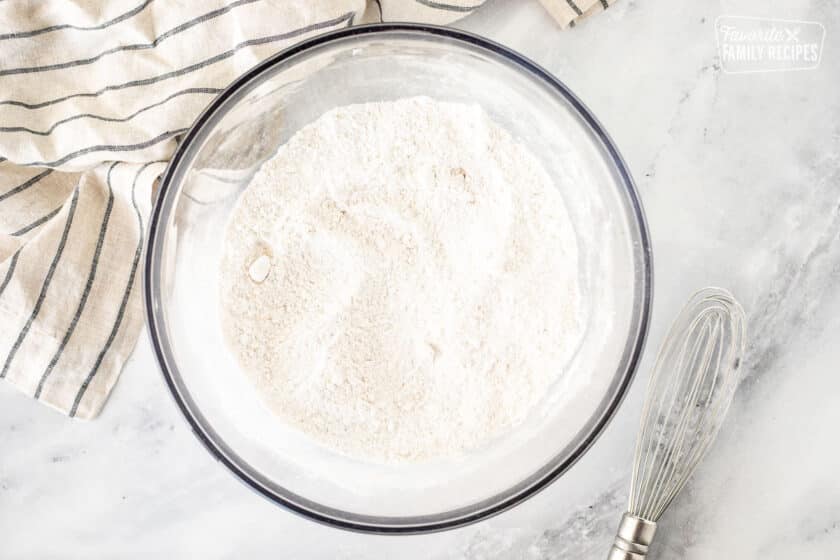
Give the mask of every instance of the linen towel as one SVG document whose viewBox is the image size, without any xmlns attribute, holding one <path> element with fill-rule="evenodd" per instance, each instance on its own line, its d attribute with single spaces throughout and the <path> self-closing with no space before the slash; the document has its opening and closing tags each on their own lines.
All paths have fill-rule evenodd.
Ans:
<svg viewBox="0 0 840 560">
<path fill-rule="evenodd" d="M 579 21 L 604 10 L 616 2 L 614 0 L 540 0 L 541 3 L 551 15 L 562 27 L 573 26 Z"/>
<path fill-rule="evenodd" d="M 238 75 L 273 54 L 304 38 L 359 22 L 408 20 L 445 24 L 471 13 L 483 0 L 211 0 L 199 2 L 151 0 L 69 1 L 34 2 L 10 0 L 0 3 L 0 376 L 31 396 L 72 417 L 92 418 L 100 411 L 138 337 L 143 318 L 138 275 L 153 184 L 184 133 L 202 108 Z M 605 0 L 540 0 L 563 27 L 607 5 Z"/>
</svg>

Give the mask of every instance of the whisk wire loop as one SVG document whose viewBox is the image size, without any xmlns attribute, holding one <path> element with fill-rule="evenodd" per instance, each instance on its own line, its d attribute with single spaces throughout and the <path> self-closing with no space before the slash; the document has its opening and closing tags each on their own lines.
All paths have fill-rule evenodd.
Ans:
<svg viewBox="0 0 840 560">
<path fill-rule="evenodd" d="M 615 540 L 608 556 L 609 560 L 644 560 L 655 532 L 658 520 L 682 489 L 708 450 L 717 435 L 738 383 L 745 343 L 745 321 L 743 309 L 727 291 L 717 288 L 707 288 L 695 294 L 673 324 L 657 357 L 643 409 L 631 483 L 628 512 L 624 514 Z"/>
<path fill-rule="evenodd" d="M 739 366 L 744 346 L 744 314 L 740 306 L 728 292 L 715 288 L 708 288 L 695 294 L 673 325 L 657 358 L 643 411 L 631 486 L 629 512 L 648 521 L 657 521 L 683 487 L 716 436 L 737 384 Z"/>
</svg>

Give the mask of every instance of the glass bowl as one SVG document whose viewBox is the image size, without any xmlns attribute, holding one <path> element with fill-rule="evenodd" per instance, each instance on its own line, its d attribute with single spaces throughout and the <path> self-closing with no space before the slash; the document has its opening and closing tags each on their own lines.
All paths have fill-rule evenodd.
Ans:
<svg viewBox="0 0 840 560">
<path fill-rule="evenodd" d="M 196 434 L 215 457 L 252 488 L 274 502 L 317 521 L 347 529 L 385 533 L 414 533 L 447 529 L 484 519 L 527 499 L 566 471 L 592 444 L 614 414 L 633 376 L 645 340 L 651 303 L 651 252 L 643 213 L 632 179 L 614 144 L 587 108 L 557 79 L 527 59 L 493 42 L 464 32 L 424 25 L 385 24 L 349 28 L 309 39 L 258 65 L 227 88 L 193 124 L 167 168 L 150 222 L 143 291 L 150 334 L 158 362 L 177 403 Z M 481 448 L 460 457 L 410 465 L 380 465 L 349 458 L 326 449 L 278 420 L 262 404 L 224 344 L 219 321 L 217 273 L 225 226 L 237 199 L 261 163 L 300 128 L 336 106 L 420 95 L 444 101 L 477 104 L 536 155 L 559 186 L 578 237 L 580 279 L 588 318 L 584 337 L 564 376 L 523 424 Z"/>
</svg>

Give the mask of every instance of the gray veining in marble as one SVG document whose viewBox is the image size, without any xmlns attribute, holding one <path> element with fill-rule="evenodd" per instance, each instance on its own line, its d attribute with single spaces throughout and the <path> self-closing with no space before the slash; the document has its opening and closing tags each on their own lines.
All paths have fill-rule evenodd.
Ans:
<svg viewBox="0 0 840 560">
<path fill-rule="evenodd" d="M 603 559 L 625 504 L 637 423 L 652 356 L 673 316 L 693 290 L 711 283 L 731 288 L 748 310 L 750 339 L 746 376 L 717 443 L 693 480 L 664 517 L 650 559 L 837 559 L 840 549 L 840 373 L 840 343 L 840 104 L 840 4 L 832 0 L 735 0 L 696 2 L 621 0 L 607 12 L 568 33 L 557 30 L 534 0 L 495 1 L 459 25 L 522 51 L 564 80 L 594 111 L 618 143 L 635 176 L 648 214 L 655 252 L 656 295 L 649 348 L 636 382 L 616 417 L 591 451 L 553 486 L 521 506 L 478 525 L 430 536 L 377 537 L 333 531 L 284 512 L 244 488 L 203 450 L 181 418 L 158 373 L 147 340 L 142 338 L 101 418 L 89 423 L 70 421 L 0 384 L 0 559 L 97 558 L 299 558 L 512 559 Z M 820 21 L 827 28 L 821 67 L 812 71 L 757 74 L 724 74 L 716 57 L 714 19 L 723 14 Z"/>
</svg>

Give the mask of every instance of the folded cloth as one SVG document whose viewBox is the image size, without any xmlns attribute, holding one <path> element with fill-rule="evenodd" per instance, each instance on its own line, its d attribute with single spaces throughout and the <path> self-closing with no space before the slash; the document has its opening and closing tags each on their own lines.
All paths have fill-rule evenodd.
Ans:
<svg viewBox="0 0 840 560">
<path fill-rule="evenodd" d="M 562 27 L 573 26 L 580 20 L 607 9 L 611 5 L 615 3 L 615 0 L 540 0 L 543 6 Z"/>
<path fill-rule="evenodd" d="M 42 3 L 0 2 L 0 375 L 22 391 L 72 417 L 91 418 L 99 412 L 136 340 L 143 323 L 138 275 L 153 184 L 184 133 L 203 107 L 237 76 L 260 61 L 302 39 L 359 22 L 408 20 L 447 24 L 472 12 L 484 2 L 475 0 L 210 0 L 198 3 L 155 0 L 56 0 Z M 563 27 L 594 8 L 580 0 L 541 0 Z"/>
</svg>

